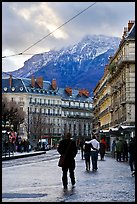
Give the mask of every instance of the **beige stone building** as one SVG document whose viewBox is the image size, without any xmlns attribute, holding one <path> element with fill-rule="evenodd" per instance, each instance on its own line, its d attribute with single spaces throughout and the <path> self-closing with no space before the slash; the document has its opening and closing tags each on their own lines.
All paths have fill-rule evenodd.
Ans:
<svg viewBox="0 0 137 204">
<path fill-rule="evenodd" d="M 110 60 L 109 64 L 106 66 L 104 74 L 102 78 L 97 85 L 94 90 L 94 100 L 93 104 L 94 116 L 94 121 L 93 125 L 94 131 L 107 133 L 111 136 L 120 136 L 122 133 L 127 140 L 132 135 L 134 135 L 135 127 L 135 21 L 128 21 L 128 27 L 124 29 L 124 33 L 118 49 L 114 55 Z"/>
</svg>

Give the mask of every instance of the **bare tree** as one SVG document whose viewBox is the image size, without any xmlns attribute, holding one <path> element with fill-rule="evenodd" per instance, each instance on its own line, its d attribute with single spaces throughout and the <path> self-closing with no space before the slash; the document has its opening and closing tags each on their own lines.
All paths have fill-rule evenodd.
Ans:
<svg viewBox="0 0 137 204">
<path fill-rule="evenodd" d="M 40 110 L 38 113 L 33 113 L 30 115 L 29 124 L 30 137 L 29 139 L 37 144 L 39 140 L 40 139 L 47 134 L 50 136 L 53 131 L 52 132 L 53 126 L 53 124 L 49 123 L 48 118 L 48 117 L 42 114 Z"/>
<path fill-rule="evenodd" d="M 19 126 L 19 125 L 23 123 L 25 118 L 25 113 L 15 101 L 9 101 L 6 96 L 3 96 L 2 94 L 2 119 L 5 124 L 7 120 L 8 121 L 10 121 L 8 122 L 14 126 L 14 131 L 17 131 Z"/>
<path fill-rule="evenodd" d="M 35 113 L 31 114 L 30 119 L 29 130 L 31 134 L 31 135 L 36 142 L 38 142 L 39 138 L 40 140 L 42 136 L 45 132 L 45 124 L 46 126 L 45 122 L 44 118 L 45 119 L 43 115 L 39 112 L 40 113 Z"/>
</svg>

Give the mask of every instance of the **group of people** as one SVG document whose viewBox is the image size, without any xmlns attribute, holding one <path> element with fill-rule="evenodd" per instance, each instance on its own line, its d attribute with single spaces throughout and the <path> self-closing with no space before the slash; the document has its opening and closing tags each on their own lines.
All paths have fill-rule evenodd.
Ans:
<svg viewBox="0 0 137 204">
<path fill-rule="evenodd" d="M 86 171 L 90 171 L 90 158 L 91 156 L 92 166 L 92 170 L 95 171 L 99 168 L 97 166 L 98 154 L 100 154 L 100 159 L 103 160 L 104 160 L 106 150 L 107 146 L 107 144 L 103 136 L 99 142 L 94 134 L 92 138 L 93 139 L 88 138 L 86 139 L 84 144 L 83 147 L 85 162 L 86 167 Z"/>
<path fill-rule="evenodd" d="M 112 156 L 114 159 L 115 157 L 118 162 L 124 161 L 128 162 L 129 160 L 129 163 L 132 175 L 136 174 L 135 173 L 135 147 L 136 149 L 135 144 L 135 137 L 131 137 L 129 142 L 128 144 L 126 140 L 124 140 L 117 138 L 115 142 L 115 139 L 112 144 Z"/>
<path fill-rule="evenodd" d="M 86 171 L 90 171 L 90 158 L 91 156 L 92 165 L 92 169 L 93 171 L 97 171 L 98 167 L 97 168 L 98 153 L 100 150 L 100 144 L 98 140 L 96 138 L 94 134 L 91 140 L 90 138 L 86 139 L 84 146 L 84 154 L 86 169 Z M 101 158 L 103 158 L 104 153 L 102 150 L 101 154 Z"/>
<path fill-rule="evenodd" d="M 62 181 L 64 189 L 67 189 L 68 183 L 67 172 L 69 171 L 72 187 L 76 186 L 75 185 L 75 177 L 74 173 L 75 167 L 75 157 L 78 151 L 78 148 L 75 141 L 73 140 L 71 140 L 71 134 L 69 133 L 67 133 L 64 139 L 60 141 L 59 145 L 57 151 L 58 149 L 59 154 L 62 155 L 66 153 L 66 149 L 67 149 L 67 153 L 65 159 L 65 163 L 62 169 L 63 174 L 62 175 Z M 100 153 L 101 160 L 104 160 L 104 158 L 106 147 L 106 143 L 103 137 L 100 142 L 97 140 L 95 135 L 93 135 L 92 139 L 88 138 L 85 140 L 83 144 L 82 145 L 82 141 L 80 144 L 82 148 L 81 149 L 82 155 L 82 159 L 85 159 L 86 169 L 86 171 L 90 171 L 90 159 L 91 157 L 92 165 L 92 169 L 93 171 L 97 171 L 98 168 L 97 163 L 98 157 L 98 153 Z"/>
<path fill-rule="evenodd" d="M 128 159 L 128 144 L 126 140 L 124 140 L 117 138 L 115 142 L 115 140 L 113 140 L 112 147 L 112 156 L 114 159 L 115 157 L 117 161 L 126 161 L 127 163 Z"/>
<path fill-rule="evenodd" d="M 65 162 L 63 167 L 62 168 L 62 181 L 64 189 L 65 190 L 67 190 L 68 184 L 68 179 L 67 174 L 69 170 L 69 175 L 71 180 L 72 188 L 75 187 L 76 180 L 75 179 L 75 174 L 74 172 L 76 164 L 75 163 L 75 158 L 78 152 L 78 148 L 75 141 L 70 138 L 72 138 L 71 133 L 67 133 L 64 139 L 60 141 L 59 145 L 57 149 L 60 155 L 64 155 L 65 153 Z M 100 153 L 100 159 L 103 160 L 104 160 L 105 153 L 107 146 L 105 139 L 103 137 L 99 142 L 95 135 L 93 135 L 92 138 L 87 138 L 84 142 L 81 143 L 81 147 L 82 159 L 85 159 L 86 171 L 89 171 L 91 166 L 90 163 L 90 158 L 91 156 L 92 165 L 92 169 L 93 171 L 97 171 L 98 167 L 97 165 L 98 157 L 98 153 Z M 136 137 L 132 138 L 131 139 L 128 146 L 129 158 L 129 164 L 131 169 L 132 175 L 135 175 L 135 138 Z M 120 158 L 120 154 L 118 153 L 119 154 L 115 157 L 118 159 Z M 124 156 L 122 157 L 128 159 L 127 158 L 127 155 Z M 121 142 L 120 144 L 117 146 L 120 146 Z M 116 140 L 119 141 L 119 140 L 120 139 Z M 67 154 L 66 152 L 67 149 Z"/>
</svg>

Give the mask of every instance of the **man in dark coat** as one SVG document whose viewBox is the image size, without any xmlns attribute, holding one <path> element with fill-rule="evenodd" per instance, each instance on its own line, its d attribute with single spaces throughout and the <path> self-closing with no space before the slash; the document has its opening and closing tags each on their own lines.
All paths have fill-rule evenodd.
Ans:
<svg viewBox="0 0 137 204">
<path fill-rule="evenodd" d="M 63 168 L 62 166 L 62 173 L 63 171 L 62 180 L 64 188 L 65 189 L 67 189 L 68 182 L 67 173 L 69 169 L 69 173 L 71 181 L 72 187 L 74 187 L 75 183 L 75 177 L 74 173 L 75 167 L 75 157 L 77 153 L 77 149 L 76 142 L 72 140 L 71 139 L 71 134 L 69 133 L 67 133 L 65 137 L 65 139 L 61 140 L 59 144 L 58 149 L 57 149 L 60 155 L 66 154 L 65 159 L 65 163 Z M 67 149 L 67 153 L 66 151 Z"/>
<path fill-rule="evenodd" d="M 135 174 L 135 162 L 136 148 L 135 139 L 135 135 L 133 138 L 131 137 L 128 148 L 129 154 L 129 163 L 131 171 L 132 176 L 136 175 Z"/>
</svg>

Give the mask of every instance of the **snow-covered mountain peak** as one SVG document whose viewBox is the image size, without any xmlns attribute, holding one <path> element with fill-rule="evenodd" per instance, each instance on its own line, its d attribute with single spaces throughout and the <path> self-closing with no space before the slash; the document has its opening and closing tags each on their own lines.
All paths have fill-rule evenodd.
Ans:
<svg viewBox="0 0 137 204">
<path fill-rule="evenodd" d="M 105 67 L 108 63 L 109 57 L 113 55 L 118 48 L 121 39 L 116 37 L 112 37 L 101 35 L 86 35 L 81 41 L 76 44 L 63 48 L 57 51 L 53 50 L 32 56 L 29 60 L 25 61 L 23 67 L 11 73 L 16 77 L 31 77 L 32 73 L 35 76 L 43 76 L 44 80 L 49 80 L 50 82 L 53 78 L 57 79 L 58 86 L 64 87 L 67 85 L 74 87 L 87 88 L 90 92 L 93 88 L 102 75 Z"/>
</svg>

